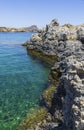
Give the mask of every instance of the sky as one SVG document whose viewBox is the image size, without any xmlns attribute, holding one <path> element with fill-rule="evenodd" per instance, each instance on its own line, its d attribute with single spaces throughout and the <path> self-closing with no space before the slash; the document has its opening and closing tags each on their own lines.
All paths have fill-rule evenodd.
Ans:
<svg viewBox="0 0 84 130">
<path fill-rule="evenodd" d="M 13 27 L 27 27 L 32 25 L 36 25 L 41 28 L 42 27 L 43 27 L 47 24 L 51 22 L 51 20 L 56 18 L 57 19 L 59 20 L 60 25 L 62 25 L 66 23 L 70 23 L 71 24 L 76 25 L 84 23 L 84 0 L 0 0 L 0 26 Z"/>
</svg>

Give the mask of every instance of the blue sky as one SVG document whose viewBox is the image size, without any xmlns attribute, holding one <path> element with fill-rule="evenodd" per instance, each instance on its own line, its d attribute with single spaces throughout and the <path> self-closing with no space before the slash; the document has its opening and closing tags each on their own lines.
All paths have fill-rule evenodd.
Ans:
<svg viewBox="0 0 84 130">
<path fill-rule="evenodd" d="M 57 18 L 59 20 L 60 24 L 70 23 L 74 25 L 80 24 L 84 23 L 84 0 L 0 0 L 0 26 L 15 27 L 22 27 L 29 26 L 35 24 L 39 27 L 43 27 L 44 26 L 52 20 L 52 19 Z"/>
</svg>

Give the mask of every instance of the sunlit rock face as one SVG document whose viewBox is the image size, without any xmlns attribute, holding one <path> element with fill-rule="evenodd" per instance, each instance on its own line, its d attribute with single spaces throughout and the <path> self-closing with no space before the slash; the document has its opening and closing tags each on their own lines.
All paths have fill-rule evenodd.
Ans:
<svg viewBox="0 0 84 130">
<path fill-rule="evenodd" d="M 39 30 L 39 33 L 33 35 L 27 45 L 27 42 L 26 45 L 28 50 L 32 50 L 40 52 L 45 56 L 46 55 L 51 55 L 56 56 L 59 58 L 58 59 L 55 63 L 51 69 L 51 73 L 53 80 L 54 81 L 55 81 L 57 77 L 56 75 L 58 74 L 59 76 L 59 84 L 57 89 L 55 90 L 54 97 L 52 100 L 52 105 L 50 109 L 50 112 L 52 115 L 53 122 L 55 123 L 53 126 L 52 124 L 50 129 L 48 129 L 49 125 L 47 122 L 45 123 L 47 127 L 48 130 L 83 130 L 84 128 L 84 25 L 72 26 L 74 25 L 66 24 L 60 27 L 58 20 L 54 19 L 55 20 L 52 20 L 50 24 L 46 25 L 46 27 L 41 30 Z M 44 127 L 44 123 L 42 126 L 41 124 L 42 130 L 46 130 L 46 127 Z M 50 122 L 51 124 L 53 123 L 51 122 Z"/>
</svg>

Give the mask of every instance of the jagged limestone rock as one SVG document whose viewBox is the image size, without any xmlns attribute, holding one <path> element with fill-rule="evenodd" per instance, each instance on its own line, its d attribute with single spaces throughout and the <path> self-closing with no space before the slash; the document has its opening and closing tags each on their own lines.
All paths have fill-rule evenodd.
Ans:
<svg viewBox="0 0 84 130">
<path fill-rule="evenodd" d="M 51 69 L 51 74 L 50 78 L 56 85 L 57 75 L 59 78 L 59 84 L 57 88 L 54 93 L 51 104 L 50 105 L 49 111 L 52 116 L 52 122 L 51 120 L 48 124 L 46 121 L 46 117 L 45 119 L 45 123 L 41 122 L 41 127 L 40 125 L 39 129 L 44 130 L 83 130 L 84 128 L 84 26 L 82 25 L 78 26 L 74 26 L 67 24 L 63 26 L 59 26 L 59 24 L 57 20 L 54 20 L 41 31 L 37 34 L 36 34 L 32 37 L 31 38 L 30 42 L 28 42 L 27 49 L 30 50 L 37 51 L 44 55 L 45 58 L 46 54 L 48 56 L 57 56 L 58 58 L 55 63 Z M 37 35 L 37 39 L 33 40 L 35 35 Z M 54 124 L 54 125 L 51 124 L 55 123 Z M 36 130 L 36 126 L 35 129 Z"/>
</svg>

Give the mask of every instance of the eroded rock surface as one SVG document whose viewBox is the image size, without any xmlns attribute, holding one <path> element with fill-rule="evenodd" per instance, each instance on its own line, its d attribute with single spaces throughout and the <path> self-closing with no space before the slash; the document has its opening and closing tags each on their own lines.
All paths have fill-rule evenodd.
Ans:
<svg viewBox="0 0 84 130">
<path fill-rule="evenodd" d="M 27 49 L 32 51 L 32 50 L 41 52 L 44 55 L 49 55 L 58 56 L 58 59 L 51 69 L 51 75 L 54 80 L 53 80 L 54 82 L 57 77 L 56 76 L 57 73 L 59 76 L 59 84 L 57 88 L 54 93 L 54 96 L 52 100 L 52 105 L 50 109 L 49 107 L 50 117 L 50 121 L 47 122 L 45 117 L 45 119 L 43 123 L 42 121 L 40 126 L 37 125 L 34 129 L 37 130 L 84 130 L 84 25 L 77 26 L 73 26 L 69 24 L 67 24 L 63 26 L 59 26 L 58 20 L 54 19 L 51 23 L 41 30 L 40 30 L 38 34 L 34 34 L 31 38 L 30 41 L 25 44 L 27 47 Z"/>
</svg>

